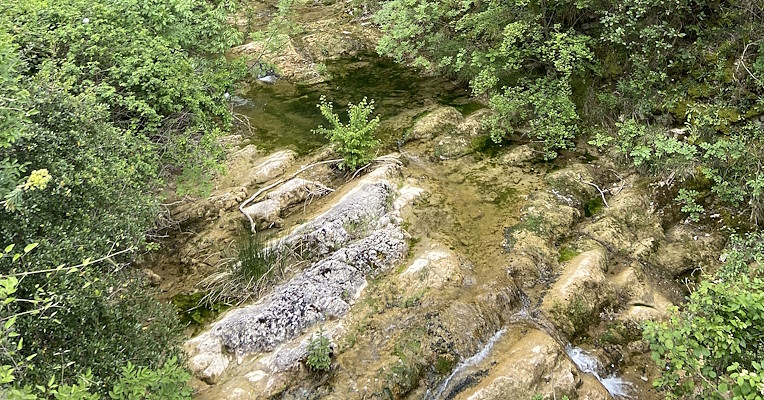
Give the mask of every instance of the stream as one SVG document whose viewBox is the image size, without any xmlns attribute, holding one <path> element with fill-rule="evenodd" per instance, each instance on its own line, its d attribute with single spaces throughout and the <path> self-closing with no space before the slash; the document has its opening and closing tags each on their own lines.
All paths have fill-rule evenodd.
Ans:
<svg viewBox="0 0 764 400">
<path fill-rule="evenodd" d="M 399 125 L 394 122 L 396 118 L 418 109 L 424 109 L 437 105 L 453 106 L 466 114 L 484 106 L 471 100 L 468 89 L 444 78 L 422 77 L 415 71 L 372 54 L 362 54 L 350 59 L 343 59 L 327 62 L 327 72 L 332 78 L 325 82 L 310 84 L 293 83 L 279 78 L 273 83 L 254 82 L 244 93 L 240 93 L 240 100 L 234 104 L 234 111 L 249 119 L 252 131 L 244 133 L 251 142 L 266 150 L 290 148 L 303 155 L 328 143 L 326 138 L 311 131 L 327 123 L 317 108 L 322 95 L 334 104 L 335 112 L 345 118 L 348 103 L 357 103 L 365 97 L 375 101 L 375 114 L 383 121 L 376 135 L 388 146 L 397 138 Z"/>
<path fill-rule="evenodd" d="M 398 188 L 414 187 L 424 193 L 404 215 L 402 226 L 411 237 L 408 254 L 397 270 L 371 278 L 347 316 L 325 324 L 337 337 L 333 371 L 327 376 L 288 372 L 264 386 L 284 399 L 344 399 L 357 398 L 462 399 L 487 387 L 494 365 L 511 360 L 510 354 L 527 339 L 532 350 L 542 345 L 560 352 L 551 367 L 555 372 L 569 364 L 581 374 L 591 374 L 613 398 L 635 398 L 633 385 L 614 374 L 607 373 L 598 359 L 570 342 L 535 308 L 550 283 L 531 288 L 526 296 L 519 282 L 506 271 L 510 253 L 504 245 L 508 228 L 521 223 L 521 212 L 529 197 L 545 186 L 545 176 L 564 167 L 563 161 L 510 163 L 499 157 L 511 147 L 483 141 L 460 157 L 442 158 L 430 140 L 403 142 L 404 134 L 427 113 L 451 107 L 461 113 L 460 121 L 468 121 L 482 106 L 470 99 L 467 88 L 443 78 L 421 76 L 414 71 L 367 53 L 350 58 L 326 63 L 329 81 L 315 84 L 296 84 L 278 79 L 271 83 L 255 82 L 233 99 L 234 111 L 249 125 L 240 132 L 245 142 L 267 152 L 291 148 L 301 157 L 310 157 L 328 144 L 325 138 L 311 131 L 325 122 L 316 107 L 322 95 L 335 104 L 335 111 L 342 117 L 349 102 L 357 103 L 364 97 L 375 100 L 376 113 L 381 119 L 378 137 L 382 142 L 380 153 L 400 151 L 403 166 L 397 181 Z M 272 357 L 266 353 L 244 361 L 240 356 L 224 384 L 205 387 L 198 398 L 261 398 L 251 392 L 249 397 L 230 397 L 235 393 L 245 393 L 244 385 L 265 383 L 267 372 L 247 372 L 250 365 Z M 283 218 L 285 229 L 309 219 L 337 199 L 330 196 L 293 210 Z M 417 266 L 409 276 L 417 276 L 428 285 L 404 279 L 407 265 Z M 534 337 L 551 338 L 537 346 Z M 289 342 L 277 351 L 292 351 Z M 442 263 L 450 263 L 448 269 L 437 270 Z"/>
</svg>

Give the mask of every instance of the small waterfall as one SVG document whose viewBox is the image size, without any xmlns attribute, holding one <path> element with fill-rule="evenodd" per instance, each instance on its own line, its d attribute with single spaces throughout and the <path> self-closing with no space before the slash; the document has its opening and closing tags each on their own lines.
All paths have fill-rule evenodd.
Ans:
<svg viewBox="0 0 764 400">
<path fill-rule="evenodd" d="M 570 359 L 582 373 L 592 374 L 605 388 L 614 399 L 631 399 L 634 388 L 633 384 L 614 375 L 603 377 L 605 370 L 598 359 L 584 350 L 569 343 L 550 321 L 536 308 L 531 304 L 531 300 L 522 290 L 518 290 L 518 297 L 521 303 L 520 309 L 509 318 L 507 325 L 510 326 L 520 324 L 530 325 L 546 333 L 561 345 Z M 428 400 L 441 400 L 455 377 L 456 377 L 470 367 L 476 365 L 486 358 L 496 343 L 507 331 L 506 326 L 493 335 L 481 350 L 469 358 L 459 363 L 450 374 L 438 387 L 433 393 L 428 390 L 424 398 Z"/>
<path fill-rule="evenodd" d="M 568 345 L 567 341 L 557 329 L 552 322 L 547 319 L 536 307 L 531 304 L 531 300 L 523 290 L 519 289 L 517 295 L 521 302 L 521 308 L 507 320 L 509 325 L 518 324 L 524 324 L 532 326 L 541 331 L 545 332 L 563 347 Z"/>
<path fill-rule="evenodd" d="M 547 320 L 537 309 L 531 307 L 530 300 L 522 290 L 518 290 L 522 305 L 521 309 L 510 318 L 509 323 L 528 323 L 540 330 L 548 334 L 564 347 L 567 354 L 581 372 L 591 374 L 597 378 L 598 380 L 614 398 L 629 399 L 634 388 L 632 384 L 615 375 L 611 375 L 603 378 L 601 375 L 605 372 L 599 360 L 580 348 L 573 346 L 567 342 L 551 321 Z"/>
<path fill-rule="evenodd" d="M 605 371 L 598 359 L 579 347 L 568 345 L 565 350 L 570 358 L 582 372 L 591 374 L 597 378 L 600 382 L 614 398 L 631 398 L 630 394 L 634 387 L 631 383 L 613 375 L 604 378 L 600 375 Z"/>
<path fill-rule="evenodd" d="M 476 365 L 488 355 L 495 344 L 502 336 L 506 332 L 507 328 L 502 328 L 492 336 L 481 350 L 469 358 L 460 362 L 438 388 L 434 396 L 429 394 L 424 398 L 429 399 L 440 399 L 453 378 L 462 371 L 469 367 Z"/>
</svg>

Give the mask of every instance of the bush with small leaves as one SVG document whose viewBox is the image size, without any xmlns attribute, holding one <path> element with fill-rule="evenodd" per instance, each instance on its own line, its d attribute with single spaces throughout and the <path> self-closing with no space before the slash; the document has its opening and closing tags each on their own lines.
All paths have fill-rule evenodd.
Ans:
<svg viewBox="0 0 764 400">
<path fill-rule="evenodd" d="M 332 361 L 332 352 L 330 340 L 324 336 L 322 332 L 320 332 L 312 338 L 308 346 L 308 353 L 306 361 L 306 365 L 313 371 L 318 372 L 330 370 Z"/>
<path fill-rule="evenodd" d="M 355 170 L 371 161 L 374 157 L 374 151 L 380 142 L 373 136 L 380 123 L 379 116 L 369 119 L 374 109 L 374 100 L 369 101 L 365 98 L 357 104 L 349 103 L 348 112 L 349 123 L 344 124 L 333 110 L 333 104 L 327 101 L 325 96 L 321 96 L 321 102 L 317 106 L 320 110 L 322 115 L 329 121 L 329 128 L 320 127 L 314 131 L 324 135 L 335 145 L 335 149 L 343 159 L 339 169 L 346 169 Z"/>
<path fill-rule="evenodd" d="M 764 281 L 760 278 L 764 270 L 764 234 L 760 233 L 743 238 L 733 238 L 727 252 L 721 257 L 726 261 L 715 276 L 709 276 L 691 295 L 687 304 L 680 309 L 673 308 L 670 320 L 666 322 L 648 322 L 643 333 L 650 344 L 652 358 L 660 367 L 664 374 L 653 383 L 656 387 L 663 391 L 672 399 L 729 399 L 733 400 L 760 399 L 764 382 L 764 343 L 761 339 L 764 335 Z"/>
</svg>

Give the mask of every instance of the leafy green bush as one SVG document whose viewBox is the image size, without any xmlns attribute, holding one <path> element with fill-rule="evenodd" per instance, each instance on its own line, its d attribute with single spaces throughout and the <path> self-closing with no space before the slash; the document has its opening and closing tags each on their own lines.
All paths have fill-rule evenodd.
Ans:
<svg viewBox="0 0 764 400">
<path fill-rule="evenodd" d="M 708 277 L 691 295 L 688 302 L 681 311 L 674 308 L 670 320 L 664 323 L 648 323 L 645 329 L 645 337 L 650 344 L 653 359 L 657 362 L 663 372 L 662 376 L 654 382 L 655 386 L 666 392 L 668 398 L 691 399 L 761 399 L 764 386 L 764 369 L 760 361 L 764 358 L 764 326 L 761 322 L 764 317 L 764 281 L 761 277 L 764 270 L 764 234 L 759 233 L 743 239 L 734 238 L 728 251 L 724 254 L 725 263 L 715 276 Z"/>
<path fill-rule="evenodd" d="M 393 0 L 384 3 L 375 17 L 384 34 L 378 45 L 378 52 L 415 65 L 454 75 L 469 81 L 475 95 L 490 95 L 489 104 L 496 116 L 488 122 L 493 140 L 499 141 L 515 130 L 521 131 L 527 126 L 529 136 L 543 142 L 546 158 L 553 158 L 559 150 L 572 147 L 572 139 L 577 135 L 579 118 L 572 100 L 572 82 L 575 77 L 591 69 L 594 58 L 590 45 L 591 38 L 572 29 L 569 19 L 575 20 L 575 14 L 583 12 L 584 2 L 557 1 L 558 7 L 534 2 L 463 2 L 456 5 L 452 2 L 440 0 Z"/>
<path fill-rule="evenodd" d="M 336 150 L 343 159 L 340 168 L 354 170 L 370 162 L 374 157 L 374 151 L 380 142 L 374 138 L 374 134 L 379 125 L 379 116 L 369 119 L 374 109 L 374 100 L 369 101 L 365 98 L 356 105 L 348 104 L 348 114 L 349 122 L 345 124 L 341 122 L 339 116 L 333 112 L 333 104 L 322 95 L 321 103 L 317 105 L 324 117 L 329 121 L 330 127 L 326 128 L 320 126 L 315 132 L 324 135 L 336 146 Z"/>
<path fill-rule="evenodd" d="M 145 0 L 122 0 L 118 2 L 77 0 L 64 2 L 33 1 L 10 3 L 0 11 L 0 19 L 13 38 L 14 44 L 24 51 L 25 68 L 20 72 L 27 76 L 52 77 L 74 95 L 91 92 L 98 102 L 108 106 L 109 119 L 119 128 L 148 139 L 157 146 L 154 150 L 164 164 L 180 170 L 197 165 L 210 165 L 207 161 L 214 150 L 208 136 L 218 134 L 222 122 L 231 121 L 223 96 L 243 70 L 226 61 L 222 53 L 240 40 L 240 35 L 225 20 L 233 5 L 228 1 L 191 3 L 174 0 L 161 5 Z"/>
<path fill-rule="evenodd" d="M 764 112 L 764 11 L 758 1 L 660 0 L 591 1 L 565 0 L 551 2 L 525 1 L 454 2 L 443 0 L 390 0 L 382 2 L 375 18 L 383 33 L 377 51 L 401 61 L 469 82 L 474 94 L 486 99 L 494 114 L 487 122 L 494 140 L 501 140 L 516 132 L 541 143 L 546 158 L 555 157 L 560 150 L 571 148 L 581 133 L 600 132 L 592 141 L 605 148 L 612 142 L 615 152 L 641 170 L 655 174 L 670 183 L 701 179 L 708 181 L 711 192 L 728 207 L 747 210 L 754 224 L 764 220 L 764 131 L 760 119 Z"/>
<path fill-rule="evenodd" d="M 88 263 L 84 262 L 70 267 L 61 266 L 45 270 L 0 274 L 0 314 L 4 322 L 0 330 L 0 389 L 11 399 L 33 400 L 39 398 L 53 398 L 94 400 L 100 398 L 100 383 L 93 375 L 91 369 L 76 365 L 71 368 L 82 372 L 70 383 L 56 383 L 57 374 L 37 380 L 35 385 L 24 384 L 24 378 L 32 373 L 38 364 L 36 357 L 41 354 L 43 358 L 50 349 L 36 347 L 34 342 L 30 344 L 20 333 L 24 328 L 21 317 L 31 315 L 46 320 L 53 319 L 65 298 L 57 293 L 48 291 L 46 287 L 37 287 L 33 297 L 26 297 L 19 290 L 21 281 L 33 277 L 48 279 L 58 274 L 85 276 L 82 270 Z M 112 399 L 179 399 L 190 398 L 191 388 L 186 385 L 191 375 L 179 366 L 175 357 L 170 357 L 154 369 L 143 367 L 136 367 L 128 360 L 109 394 Z M 39 245 L 34 243 L 24 247 L 23 251 L 15 252 L 15 245 L 8 245 L 0 254 L 0 258 L 16 264 Z M 100 367 L 106 361 L 94 357 L 94 364 Z M 99 332 L 102 328 L 95 326 L 84 326 L 89 330 Z M 105 347 L 98 349 L 104 351 L 125 351 L 126 349 L 111 349 Z M 76 339 L 93 340 L 92 336 L 81 335 Z M 136 329 L 152 329 L 149 325 L 138 325 Z M 123 344 L 129 346 L 137 344 L 126 339 Z M 83 286 L 89 288 L 94 281 L 88 281 Z M 127 323 L 134 323 L 134 319 L 128 319 Z"/>
<path fill-rule="evenodd" d="M 91 370 L 90 389 L 104 395 L 119 378 L 119 370 L 128 363 L 154 371 L 179 352 L 178 341 L 181 330 L 173 309 L 155 300 L 139 275 L 125 266 L 145 243 L 145 234 L 154 228 L 159 189 L 167 177 L 178 177 L 178 185 L 193 186 L 187 177 L 203 178 L 216 170 L 220 150 L 215 138 L 230 125 L 230 112 L 224 96 L 243 73 L 240 63 L 227 61 L 223 53 L 240 39 L 238 31 L 225 20 L 233 4 L 228 1 L 203 2 L 134 0 L 77 0 L 61 2 L 31 0 L 19 2 L 3 2 L 0 8 L 0 202 L 0 234 L 9 243 L 39 243 L 39 249 L 19 261 L 0 259 L 0 274 L 24 274 L 17 287 L 17 296 L 31 302 L 11 303 L 0 314 L 4 321 L 15 315 L 15 332 L 23 343 L 14 359 L 30 360 L 15 371 L 19 386 L 43 384 L 54 375 L 61 385 L 77 385 L 87 370 Z M 96 255 L 112 255 L 110 263 L 84 264 L 71 274 L 54 270 L 57 265 L 73 265 Z M 57 307 L 36 313 L 35 303 L 50 298 Z M 0 354 L 2 364 L 12 359 L 8 354 Z M 37 273 L 52 268 L 50 275 Z"/>
<path fill-rule="evenodd" d="M 155 370 L 142 367 L 137 368 L 129 362 L 122 370 L 120 379 L 109 393 L 110 398 L 115 399 L 175 400 L 184 399 L 190 399 L 193 389 L 186 385 L 191 378 L 191 374 L 177 364 L 177 358 L 170 358 L 159 368 Z"/>
<path fill-rule="evenodd" d="M 697 222 L 700 220 L 700 214 L 704 212 L 705 210 L 703 206 L 697 204 L 697 200 L 699 193 L 694 190 L 680 189 L 676 201 L 682 205 L 681 211 L 689 214 L 689 217 L 692 221 Z"/>
<path fill-rule="evenodd" d="M 122 370 L 119 380 L 108 394 L 108 399 L 123 400 L 176 400 L 191 399 L 192 388 L 186 384 L 192 376 L 179 366 L 176 359 L 172 358 L 156 370 L 142 367 L 137 368 L 129 362 Z M 103 397 L 91 388 L 92 375 L 87 371 L 75 384 L 57 384 L 54 378 L 49 380 L 45 386 L 41 385 L 21 387 L 14 387 L 6 390 L 8 400 L 41 400 L 50 398 L 72 400 L 98 400 Z"/>
<path fill-rule="evenodd" d="M 308 353 L 306 361 L 306 365 L 313 371 L 327 371 L 331 368 L 332 356 L 331 344 L 328 338 L 324 336 L 322 332 L 320 332 L 312 338 L 308 346 Z"/>
</svg>

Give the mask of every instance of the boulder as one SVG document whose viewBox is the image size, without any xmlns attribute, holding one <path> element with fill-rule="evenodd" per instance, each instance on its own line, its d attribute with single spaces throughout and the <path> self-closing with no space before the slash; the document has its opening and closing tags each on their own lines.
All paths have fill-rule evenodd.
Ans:
<svg viewBox="0 0 764 400">
<path fill-rule="evenodd" d="M 275 178 L 284 174 L 293 164 L 297 154 L 291 150 L 282 150 L 269 155 L 255 166 L 246 171 L 236 182 L 239 186 L 250 187 L 267 182 Z"/>
<path fill-rule="evenodd" d="M 317 262 L 305 271 L 289 281 L 275 288 L 273 292 L 254 305 L 238 308 L 228 313 L 209 330 L 186 343 L 191 365 L 199 365 L 193 369 L 201 374 L 200 379 L 210 380 L 219 375 L 218 370 L 227 358 L 222 349 L 227 349 L 238 357 L 248 354 L 273 350 L 280 344 L 301 334 L 304 330 L 317 323 L 332 318 L 337 318 L 348 312 L 356 293 L 366 285 L 365 276 L 372 271 L 384 270 L 403 258 L 408 250 L 404 233 L 394 226 L 376 231 L 367 237 L 337 251 L 330 256 Z"/>
<path fill-rule="evenodd" d="M 261 155 L 260 151 L 253 143 L 235 151 L 227 156 L 227 167 L 232 170 L 243 170 L 251 167 L 254 162 L 256 162 Z"/>
<path fill-rule="evenodd" d="M 687 225 L 677 225 L 666 231 L 666 240 L 660 243 L 655 253 L 649 257 L 648 262 L 671 277 L 676 277 L 699 268 L 710 272 L 715 266 L 719 265 L 719 255 L 725 243 L 724 239 L 719 235 L 703 233 Z"/>
<path fill-rule="evenodd" d="M 535 285 L 538 281 L 549 277 L 550 273 L 557 265 L 557 261 L 558 255 L 548 241 L 532 231 L 521 229 L 507 233 L 507 243 L 505 246 L 506 249 L 511 242 L 511 250 L 508 259 L 507 271 L 508 275 L 516 277 L 517 283 L 522 282 L 523 286 L 527 288 Z"/>
<path fill-rule="evenodd" d="M 561 331 L 570 336 L 586 328 L 594 321 L 605 306 L 612 305 L 616 300 L 615 288 L 612 283 L 607 280 L 604 273 L 607 269 L 607 254 L 605 249 L 600 248 L 582 253 L 570 261 L 566 266 L 561 275 L 543 299 L 541 308 L 544 313 Z"/>
<path fill-rule="evenodd" d="M 632 188 L 624 190 L 609 200 L 609 208 L 605 209 L 599 219 L 581 230 L 593 239 L 607 246 L 610 251 L 617 251 L 638 260 L 645 260 L 655 250 L 657 243 L 665 238 L 660 218 L 656 213 L 646 195 L 638 190 Z"/>
<path fill-rule="evenodd" d="M 198 378 L 209 384 L 214 384 L 218 382 L 231 361 L 231 356 L 224 351 L 221 341 L 214 337 L 209 335 L 201 335 L 188 341 L 184 344 L 184 348 L 187 353 L 195 355 L 189 359 L 187 364 L 192 374 Z"/>
<path fill-rule="evenodd" d="M 590 374 L 582 374 L 582 384 L 577 390 L 578 400 L 608 400 L 613 398 L 604 386 L 599 381 L 597 378 Z"/>
<path fill-rule="evenodd" d="M 297 227 L 285 238 L 285 242 L 297 245 L 317 256 L 325 255 L 341 247 L 346 243 L 364 236 L 371 230 L 384 226 L 392 222 L 398 223 L 399 219 L 396 212 L 390 212 L 390 204 L 395 196 L 395 188 L 389 180 L 398 174 L 398 166 L 394 164 L 387 164 L 373 171 L 359 180 L 349 189 L 343 188 L 341 198 L 335 202 L 330 208 L 306 223 Z"/>
<path fill-rule="evenodd" d="M 452 129 L 439 136 L 434 145 L 434 154 L 436 158 L 443 160 L 458 158 L 472 152 L 482 143 L 486 140 L 490 140 L 482 125 L 482 121 L 488 112 L 488 110 L 476 112 L 463 119 Z"/>
<path fill-rule="evenodd" d="M 410 296 L 428 290 L 436 290 L 441 289 L 449 284 L 457 284 L 461 283 L 460 262 L 457 256 L 447 249 L 437 246 L 433 246 L 415 259 L 398 277 L 399 284 L 404 289 L 406 294 Z"/>
<path fill-rule="evenodd" d="M 436 109 L 417 119 L 414 125 L 405 135 L 405 141 L 430 140 L 440 135 L 447 134 L 451 132 L 463 119 L 462 115 L 456 108 L 444 106 Z"/>
<path fill-rule="evenodd" d="M 495 355 L 495 364 L 486 370 L 487 375 L 481 380 L 476 389 L 445 398 L 477 400 L 510 399 L 529 399 L 538 394 L 546 398 L 560 398 L 564 395 L 572 395 L 581 383 L 581 375 L 576 367 L 567 356 L 563 347 L 549 335 L 544 332 L 533 329 L 504 353 Z M 495 353 L 499 353 L 499 349 L 495 349 Z"/>
<path fill-rule="evenodd" d="M 267 199 L 256 203 L 243 209 L 243 213 L 254 221 L 258 229 L 265 229 L 274 227 L 279 228 L 283 225 L 283 221 L 280 217 L 282 210 L 281 204 L 276 199 Z"/>
<path fill-rule="evenodd" d="M 370 173 L 328 210 L 298 228 L 282 240 L 293 245 L 301 243 L 315 255 L 314 262 L 307 268 L 288 281 L 274 288 L 272 292 L 254 304 L 236 309 L 227 313 L 208 330 L 187 342 L 185 347 L 195 375 L 208 382 L 218 381 L 234 355 L 239 359 L 248 354 L 272 351 L 282 344 L 304 333 L 316 324 L 345 315 L 366 284 L 366 275 L 383 272 L 404 258 L 408 251 L 407 236 L 389 214 L 389 197 L 395 193 L 389 179 L 395 167 L 382 167 Z M 269 194 L 267 200 L 281 203 L 301 198 L 292 194 L 293 190 L 305 187 L 307 181 L 290 184 L 286 189 Z M 346 231 L 349 221 L 367 221 L 367 228 L 351 234 Z M 291 363 L 305 352 L 296 350 L 288 353 L 280 352 L 285 358 L 275 364 Z M 326 233 L 343 230 L 342 240 L 335 243 L 335 237 Z M 315 249 L 328 249 L 322 253 Z"/>
<path fill-rule="evenodd" d="M 499 164 L 516 167 L 528 165 L 538 160 L 540 156 L 539 152 L 534 150 L 528 145 L 518 145 L 503 154 L 498 160 Z"/>
<path fill-rule="evenodd" d="M 599 192 L 592 186 L 584 182 L 594 183 L 594 179 L 587 166 L 580 164 L 573 164 L 559 170 L 549 173 L 544 178 L 544 182 L 550 187 L 547 191 L 553 194 L 562 202 L 570 206 L 578 209 L 582 209 L 583 205 L 596 196 L 600 196 Z"/>
</svg>

